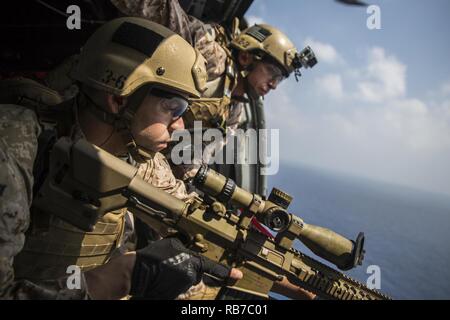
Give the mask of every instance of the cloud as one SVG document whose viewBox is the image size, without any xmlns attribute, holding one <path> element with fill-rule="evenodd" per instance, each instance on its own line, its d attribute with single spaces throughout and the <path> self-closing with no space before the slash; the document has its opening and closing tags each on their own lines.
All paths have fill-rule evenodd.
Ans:
<svg viewBox="0 0 450 320">
<path fill-rule="evenodd" d="M 266 98 L 267 120 L 271 128 L 280 128 L 281 160 L 296 163 L 303 163 L 376 179 L 450 194 L 450 97 L 442 95 L 449 88 L 448 83 L 444 83 L 437 89 L 432 97 L 420 99 L 407 94 L 407 66 L 383 48 L 375 47 L 368 51 L 366 67 L 350 69 L 342 69 L 340 73 L 330 73 L 317 78 L 314 83 L 318 90 L 303 90 L 300 94 L 297 87 L 288 83 L 280 87 Z M 325 93 L 330 99 L 320 99 Z"/>
<path fill-rule="evenodd" d="M 381 102 L 389 99 L 401 97 L 406 94 L 406 66 L 397 60 L 395 56 L 386 54 L 384 48 L 376 47 L 370 50 L 368 59 L 369 63 L 366 69 L 362 71 L 363 77 L 359 79 L 358 88 L 358 95 L 360 99 L 369 102 Z"/>
<path fill-rule="evenodd" d="M 315 81 L 318 88 L 332 99 L 341 99 L 344 95 L 343 89 L 342 80 L 341 76 L 338 74 L 328 74 L 326 75 L 318 78 L 317 77 Z"/>
<path fill-rule="evenodd" d="M 450 96 L 450 82 L 448 82 L 443 84 L 442 83 L 441 89 L 441 93 L 445 96 Z"/>
<path fill-rule="evenodd" d="M 317 57 L 319 62 L 323 62 L 332 64 L 337 63 L 342 64 L 343 60 L 334 47 L 330 44 L 325 43 L 317 41 L 310 37 L 309 37 L 305 39 L 304 44 L 306 46 L 310 46 L 313 50 Z"/>
<path fill-rule="evenodd" d="M 400 100 L 391 102 L 389 106 L 384 107 L 381 111 L 384 118 L 383 128 L 391 137 L 396 137 L 399 142 L 399 146 L 414 153 L 421 153 L 446 152 L 450 154 L 450 118 L 445 116 L 446 110 L 429 108 L 426 103 L 418 99 L 402 99 Z"/>
</svg>

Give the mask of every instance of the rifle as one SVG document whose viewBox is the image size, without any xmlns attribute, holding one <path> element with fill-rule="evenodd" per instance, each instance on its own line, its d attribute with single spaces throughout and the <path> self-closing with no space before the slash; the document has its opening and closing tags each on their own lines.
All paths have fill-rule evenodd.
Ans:
<svg viewBox="0 0 450 320">
<path fill-rule="evenodd" d="M 67 138 L 61 138 L 52 149 L 49 173 L 33 202 L 34 206 L 49 213 L 54 214 L 85 231 L 92 231 L 99 217 L 108 212 L 126 207 L 130 212 L 153 228 L 164 227 L 175 232 L 188 248 L 199 253 L 212 260 L 241 270 L 245 276 L 233 286 L 221 289 L 220 297 L 226 299 L 252 296 L 261 299 L 266 299 L 275 281 L 281 280 L 285 276 L 293 284 L 304 288 L 325 299 L 388 299 L 390 298 L 292 248 L 293 241 L 298 238 L 317 255 L 331 262 L 341 269 L 348 270 L 362 263 L 364 236 L 361 232 L 356 240 L 352 241 L 328 229 L 307 224 L 300 218 L 287 212 L 287 208 L 292 198 L 278 189 L 273 190 L 268 200 L 239 188 L 233 181 L 205 167 L 200 169 L 194 181 L 195 185 L 206 194 L 204 198 L 196 197 L 190 201 L 184 202 L 142 180 L 137 174 L 138 169 L 84 140 L 75 143 Z M 270 238 L 251 227 L 251 221 L 253 217 L 277 233 L 276 238 Z M 227 209 L 226 203 L 231 203 L 243 209 L 239 216 Z"/>
</svg>

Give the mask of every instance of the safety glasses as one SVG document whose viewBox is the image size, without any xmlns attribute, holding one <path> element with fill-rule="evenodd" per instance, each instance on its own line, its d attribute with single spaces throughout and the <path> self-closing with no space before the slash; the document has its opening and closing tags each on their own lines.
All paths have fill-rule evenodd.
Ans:
<svg viewBox="0 0 450 320">
<path fill-rule="evenodd" d="M 271 63 L 266 62 L 262 62 L 262 65 L 265 71 L 270 77 L 271 82 L 273 82 L 277 85 L 283 81 L 286 78 L 280 68 Z"/>
<path fill-rule="evenodd" d="M 173 93 L 154 88 L 153 88 L 149 94 L 162 98 L 160 102 L 164 108 L 172 113 L 172 117 L 174 121 L 179 119 L 184 113 L 187 109 L 189 104 L 188 100 L 184 98 Z"/>
</svg>

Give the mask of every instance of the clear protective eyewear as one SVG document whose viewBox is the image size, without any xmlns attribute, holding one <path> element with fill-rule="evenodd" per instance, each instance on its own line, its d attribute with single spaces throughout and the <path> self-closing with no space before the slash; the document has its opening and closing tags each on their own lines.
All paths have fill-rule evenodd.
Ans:
<svg viewBox="0 0 450 320">
<path fill-rule="evenodd" d="M 276 85 L 280 84 L 286 77 L 284 75 L 281 69 L 275 65 L 271 63 L 265 62 L 263 62 L 263 66 L 267 74 L 269 74 L 270 78 L 270 81 L 274 83 Z"/>
<path fill-rule="evenodd" d="M 158 97 L 162 99 L 161 102 L 165 109 L 171 112 L 173 121 L 177 120 L 184 114 L 188 107 L 189 103 L 187 99 L 173 93 L 172 93 L 158 89 L 153 88 L 150 93 L 150 94 Z"/>
</svg>

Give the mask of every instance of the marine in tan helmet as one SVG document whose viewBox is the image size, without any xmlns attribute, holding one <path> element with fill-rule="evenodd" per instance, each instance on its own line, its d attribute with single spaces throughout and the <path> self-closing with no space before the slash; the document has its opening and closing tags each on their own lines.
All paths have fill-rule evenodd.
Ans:
<svg viewBox="0 0 450 320">
<path fill-rule="evenodd" d="M 276 87 L 294 71 L 297 82 L 300 75 L 300 68 L 311 68 L 318 62 L 311 48 L 307 47 L 300 52 L 296 48 L 286 35 L 278 29 L 272 26 L 265 24 L 258 24 L 248 28 L 231 40 L 231 47 L 234 51 L 235 59 L 238 60 L 238 67 L 241 71 L 245 71 L 244 76 L 247 82 L 249 92 L 246 93 L 256 96 L 265 96 L 269 91 L 278 88 Z M 236 90 L 240 91 L 245 90 L 245 82 L 239 82 Z"/>
<path fill-rule="evenodd" d="M 182 125 L 181 114 L 186 110 L 188 97 L 198 97 L 206 79 L 206 72 L 202 56 L 179 36 L 158 24 L 137 18 L 120 18 L 107 23 L 96 31 L 83 48 L 75 74 L 81 90 L 77 96 L 57 106 L 47 106 L 39 103 L 50 99 L 31 101 L 21 98 L 21 106 L 16 100 L 0 106 L 0 299 L 79 299 L 88 298 L 115 299 L 130 294 L 138 297 L 164 299 L 172 299 L 200 280 L 204 270 L 220 278 L 238 278 L 242 276 L 239 271 L 221 266 L 203 258 L 188 254 L 180 243 L 173 239 L 159 240 L 140 250 L 112 257 L 122 242 L 126 210 L 113 211 L 103 216 L 97 223 L 92 232 L 85 232 L 56 217 L 46 213 L 33 204 L 33 193 L 39 191 L 40 183 L 47 173 L 38 166 L 47 162 L 53 138 L 65 137 L 75 140 L 84 138 L 117 156 L 126 156 L 129 151 L 136 160 L 144 162 L 164 148 L 171 130 Z M 67 272 L 69 266 L 78 266 L 82 270 L 79 287 L 67 286 Z M 182 253 L 187 259 L 175 265 L 171 258 Z M 22 82 L 6 83 L 20 91 Z M 46 88 L 42 88 L 43 94 L 53 94 Z M 32 91 L 36 92 L 39 85 L 35 84 Z M 24 91 L 31 86 L 26 82 Z"/>
</svg>

